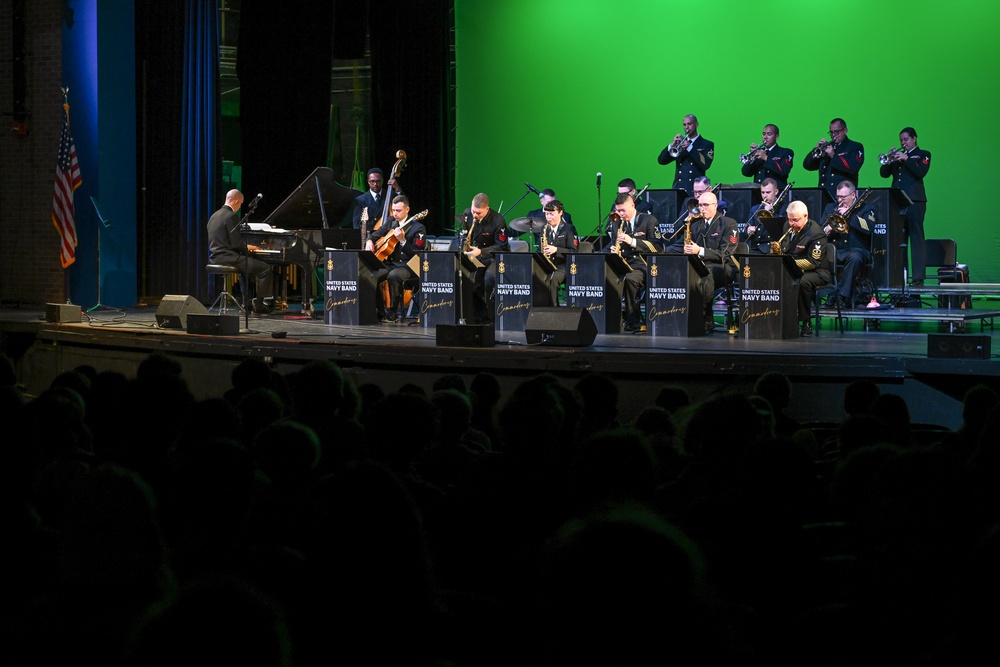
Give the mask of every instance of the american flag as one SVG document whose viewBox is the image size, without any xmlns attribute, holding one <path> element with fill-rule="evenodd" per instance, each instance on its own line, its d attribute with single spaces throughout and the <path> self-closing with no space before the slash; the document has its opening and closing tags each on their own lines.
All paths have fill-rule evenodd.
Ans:
<svg viewBox="0 0 1000 667">
<path fill-rule="evenodd" d="M 82 182 L 75 146 L 71 136 L 67 107 L 64 120 L 58 153 L 54 190 L 52 220 L 61 237 L 60 250 L 60 257 L 63 269 L 67 267 L 75 261 L 75 248 L 77 244 L 77 238 L 74 215 L 74 190 L 80 186 Z"/>
</svg>

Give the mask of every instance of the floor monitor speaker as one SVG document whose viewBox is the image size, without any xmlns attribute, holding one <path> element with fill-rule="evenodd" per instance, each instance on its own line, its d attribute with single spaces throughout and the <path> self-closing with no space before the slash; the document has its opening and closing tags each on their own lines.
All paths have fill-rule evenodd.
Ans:
<svg viewBox="0 0 1000 667">
<path fill-rule="evenodd" d="M 574 307 L 535 307 L 530 311 L 525 325 L 526 339 L 529 344 L 565 346 L 591 346 L 597 336 L 597 328 L 589 309 Z"/>
<path fill-rule="evenodd" d="M 162 328 L 170 328 L 187 329 L 187 315 L 192 314 L 207 314 L 207 308 L 191 295 L 167 295 L 163 296 L 155 316 L 157 325 Z"/>
<path fill-rule="evenodd" d="M 989 335 L 956 334 L 928 334 L 928 344 L 927 357 L 932 358 L 956 358 L 979 359 L 991 359 L 991 339 Z"/>
<path fill-rule="evenodd" d="M 493 323 L 487 324 L 474 324 L 460 325 L 438 324 L 436 328 L 436 345 L 441 346 L 466 347 L 492 347 L 495 343 L 495 332 Z"/>
</svg>

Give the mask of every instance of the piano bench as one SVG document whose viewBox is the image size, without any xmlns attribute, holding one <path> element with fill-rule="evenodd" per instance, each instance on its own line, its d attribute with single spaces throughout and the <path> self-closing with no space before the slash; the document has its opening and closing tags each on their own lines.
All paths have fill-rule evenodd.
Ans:
<svg viewBox="0 0 1000 667">
<path fill-rule="evenodd" d="M 242 304 L 228 291 L 228 282 L 223 284 L 223 288 L 219 295 L 208 310 L 210 313 L 214 310 L 218 308 L 220 314 L 227 314 L 230 303 L 236 306 L 237 309 L 242 312 L 244 308 Z M 233 275 L 243 286 L 243 292 L 245 298 L 246 291 L 246 287 L 243 283 L 243 275 L 239 269 L 230 265 L 216 264 L 208 264 L 205 271 L 211 276 L 219 275 L 228 276 Z"/>
</svg>

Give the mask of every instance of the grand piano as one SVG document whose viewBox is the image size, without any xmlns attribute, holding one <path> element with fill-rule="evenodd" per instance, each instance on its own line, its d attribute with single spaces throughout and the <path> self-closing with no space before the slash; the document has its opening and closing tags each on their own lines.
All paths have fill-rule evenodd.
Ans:
<svg viewBox="0 0 1000 667">
<path fill-rule="evenodd" d="M 295 265 L 299 268 L 303 314 L 312 312 L 311 288 L 314 268 L 322 261 L 324 249 L 360 249 L 360 231 L 352 228 L 354 200 L 360 193 L 337 182 L 331 169 L 318 166 L 263 222 L 249 224 L 250 229 L 243 232 L 246 243 L 261 248 L 252 255 L 271 264 L 283 266 Z"/>
</svg>

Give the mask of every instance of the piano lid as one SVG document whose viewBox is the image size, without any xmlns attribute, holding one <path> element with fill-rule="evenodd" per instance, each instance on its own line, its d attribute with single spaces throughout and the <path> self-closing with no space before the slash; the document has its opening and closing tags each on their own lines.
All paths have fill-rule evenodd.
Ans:
<svg viewBox="0 0 1000 667">
<path fill-rule="evenodd" d="M 263 221 L 272 227 L 286 229 L 319 229 L 345 226 L 352 227 L 354 200 L 361 193 L 351 188 L 341 185 L 335 180 L 332 170 L 326 167 L 318 167 Z"/>
</svg>

